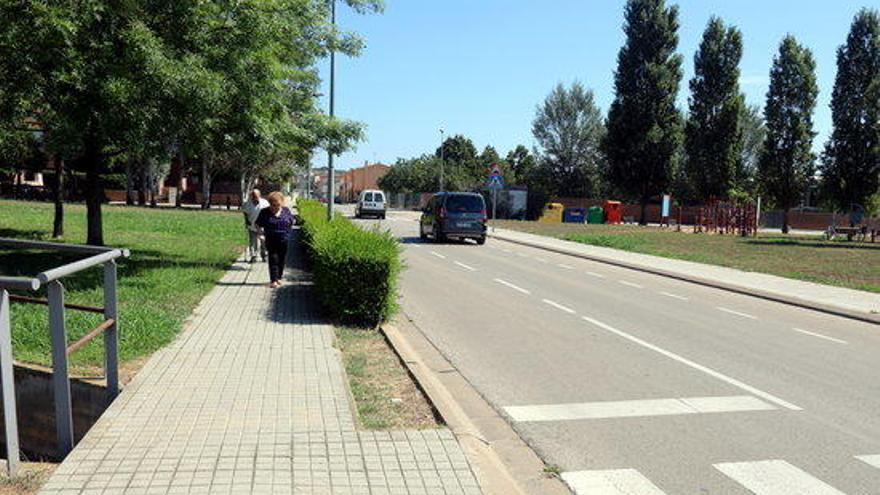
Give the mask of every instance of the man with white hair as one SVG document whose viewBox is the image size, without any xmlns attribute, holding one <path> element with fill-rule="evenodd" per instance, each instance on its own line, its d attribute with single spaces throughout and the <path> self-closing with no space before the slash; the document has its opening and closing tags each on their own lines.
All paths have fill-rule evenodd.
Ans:
<svg viewBox="0 0 880 495">
<path fill-rule="evenodd" d="M 262 198 L 260 190 L 255 188 L 251 192 L 249 196 L 249 200 L 244 203 L 241 208 L 244 214 L 246 227 L 249 239 L 249 244 L 248 251 L 251 263 L 255 262 L 258 252 L 263 262 L 266 260 L 266 251 L 264 243 L 261 242 L 260 229 L 255 223 L 259 215 L 260 211 L 269 206 L 268 202 Z"/>
</svg>

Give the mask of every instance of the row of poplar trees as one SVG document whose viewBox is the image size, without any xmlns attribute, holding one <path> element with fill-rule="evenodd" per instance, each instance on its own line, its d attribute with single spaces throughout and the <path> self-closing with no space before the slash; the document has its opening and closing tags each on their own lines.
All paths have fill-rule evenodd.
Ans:
<svg viewBox="0 0 880 495">
<path fill-rule="evenodd" d="M 677 162 L 697 201 L 727 197 L 744 166 L 742 158 L 744 115 L 747 109 L 739 85 L 743 45 L 740 31 L 717 18 L 710 19 L 695 57 L 695 74 L 690 83 L 689 111 L 686 119 L 675 105 L 682 74 L 682 57 L 678 53 L 678 7 L 665 5 L 665 0 L 628 0 L 625 11 L 626 42 L 619 53 L 615 82 L 616 95 L 606 120 L 607 131 L 601 144 L 606 163 L 606 180 L 618 192 L 641 203 L 644 207 L 650 199 L 673 186 Z M 770 71 L 770 81 L 764 109 L 766 132 L 757 167 L 758 190 L 778 208 L 787 212 L 782 231 L 788 231 L 787 211 L 798 204 L 811 181 L 819 180 L 826 199 L 837 209 L 848 210 L 855 205 L 865 205 L 878 190 L 880 171 L 880 16 L 876 10 L 864 9 L 856 15 L 846 42 L 837 52 L 838 69 L 832 99 L 833 132 L 820 158 L 813 151 L 813 114 L 818 93 L 815 71 L 816 65 L 812 53 L 789 34 L 782 40 Z"/>
</svg>

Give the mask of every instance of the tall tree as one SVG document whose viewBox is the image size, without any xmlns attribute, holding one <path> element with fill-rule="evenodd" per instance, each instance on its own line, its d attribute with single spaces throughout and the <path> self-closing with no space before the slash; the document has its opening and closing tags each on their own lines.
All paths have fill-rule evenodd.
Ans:
<svg viewBox="0 0 880 495">
<path fill-rule="evenodd" d="M 815 61 L 810 50 L 800 45 L 793 36 L 789 35 L 783 39 L 770 71 L 770 85 L 767 95 L 764 113 L 767 133 L 759 165 L 759 173 L 762 189 L 784 212 L 782 232 L 788 234 L 789 228 L 788 212 L 803 195 L 813 174 L 815 157 L 812 151 L 812 142 L 815 136 L 812 118 L 818 92 L 815 74 Z"/>
<path fill-rule="evenodd" d="M 857 14 L 853 22 L 845 45 L 840 46 L 837 52 L 837 72 L 831 105 L 833 126 L 832 134 L 825 148 L 822 167 L 823 190 L 834 206 L 845 211 L 855 204 L 864 208 L 870 197 L 877 192 L 880 185 L 880 15 L 877 10 L 864 9 Z"/>
<path fill-rule="evenodd" d="M 483 174 L 483 168 L 478 159 L 478 152 L 472 140 L 462 135 L 456 135 L 445 139 L 442 144 L 441 142 L 444 172 L 446 177 L 457 177 L 467 183 L 458 187 L 472 188 L 477 184 Z M 441 157 L 441 149 L 439 146 L 435 152 L 436 157 Z M 447 190 L 452 184 L 447 180 Z"/>
<path fill-rule="evenodd" d="M 609 110 L 606 136 L 601 145 L 608 161 L 606 175 L 610 186 L 642 204 L 640 222 L 646 224 L 645 208 L 650 198 L 662 194 L 669 184 L 675 157 L 682 140 L 682 117 L 675 103 L 682 74 L 682 57 L 675 52 L 678 42 L 678 10 L 676 6 L 666 7 L 664 0 L 628 0 L 625 9 L 624 31 L 627 39 L 618 56 L 618 65 L 615 75 L 615 98 Z"/>
<path fill-rule="evenodd" d="M 744 110 L 744 98 L 739 89 L 739 65 L 742 55 L 742 34 L 734 27 L 726 27 L 718 17 L 712 17 L 709 21 L 694 59 L 695 73 L 690 82 L 690 109 L 685 128 L 685 171 L 698 200 L 705 201 L 713 197 L 726 198 L 734 184 L 741 157 L 742 137 L 741 115 Z"/>
<path fill-rule="evenodd" d="M 579 82 L 574 82 L 569 89 L 559 83 L 536 109 L 536 115 L 532 124 L 532 131 L 540 149 L 540 163 L 549 169 L 552 185 L 553 193 L 561 196 L 590 197 L 596 193 L 601 155 L 599 147 L 605 132 L 601 113 L 595 103 L 592 91 L 588 90 Z"/>
<path fill-rule="evenodd" d="M 0 79 L 0 109 L 4 118 L 0 125 L 17 126 L 25 117 L 37 122 L 67 151 L 68 163 L 86 174 L 87 242 L 103 245 L 101 207 L 104 197 L 102 180 L 111 158 L 123 153 L 156 147 L 177 150 L 180 157 L 218 142 L 204 137 L 213 119 L 222 121 L 212 128 L 223 134 L 224 148 L 244 163 L 273 161 L 280 151 L 317 145 L 341 123 L 326 118 L 315 108 L 316 62 L 332 49 L 355 55 L 362 45 L 357 37 L 331 27 L 328 2 L 320 0 L 274 0 L 270 2 L 203 2 L 192 0 L 156 0 L 137 2 L 94 0 L 46 7 L 44 0 L 0 1 Z M 381 0 L 345 0 L 358 10 L 380 10 Z"/>
</svg>

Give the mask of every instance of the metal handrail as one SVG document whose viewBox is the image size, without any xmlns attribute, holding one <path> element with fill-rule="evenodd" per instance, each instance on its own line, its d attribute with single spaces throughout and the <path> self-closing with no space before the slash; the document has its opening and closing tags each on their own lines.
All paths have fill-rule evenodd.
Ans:
<svg viewBox="0 0 880 495">
<path fill-rule="evenodd" d="M 31 291 L 37 291 L 41 285 L 40 279 L 35 278 L 0 276 L 0 289 L 26 290 Z"/>
<path fill-rule="evenodd" d="M 46 304 L 49 308 L 49 325 L 52 342 L 53 389 L 59 454 L 64 457 L 73 448 L 74 438 L 71 398 L 67 357 L 97 336 L 104 335 L 105 359 L 105 372 L 108 396 L 112 399 L 119 393 L 118 358 L 117 274 L 116 258 L 131 256 L 129 250 L 125 249 L 0 238 L 0 247 L 52 250 L 88 254 L 88 257 L 41 272 L 34 277 L 18 277 L 0 276 L 0 372 L 8 458 L 7 468 L 10 476 L 14 476 L 19 466 L 19 455 L 12 357 L 10 314 L 10 299 L 27 303 Z M 64 287 L 59 279 L 102 264 L 104 271 L 104 308 L 65 304 Z M 105 319 L 96 328 L 68 346 L 65 318 L 65 308 L 102 313 Z M 47 287 L 47 300 L 9 294 L 8 290 L 38 291 L 43 286 Z"/>
<path fill-rule="evenodd" d="M 63 265 L 59 267 L 44 271 L 37 275 L 37 279 L 43 284 L 47 284 L 52 281 L 65 277 L 94 266 L 125 256 L 123 250 L 113 249 L 115 250 L 106 251 L 96 255 Z"/>
</svg>

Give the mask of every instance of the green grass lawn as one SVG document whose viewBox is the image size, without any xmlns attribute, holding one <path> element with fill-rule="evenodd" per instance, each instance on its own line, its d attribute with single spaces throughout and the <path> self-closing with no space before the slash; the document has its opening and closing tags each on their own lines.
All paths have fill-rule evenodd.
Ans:
<svg viewBox="0 0 880 495">
<path fill-rule="evenodd" d="M 772 274 L 792 278 L 880 293 L 880 242 L 875 244 L 843 241 L 826 241 L 820 237 L 760 233 L 758 237 L 744 238 L 732 235 L 695 234 L 687 226 L 680 232 L 669 229 L 623 225 L 544 224 L 535 222 L 497 221 L 498 227 L 555 237 L 587 244 L 635 252 Z"/>
<path fill-rule="evenodd" d="M 128 207 L 104 206 L 104 235 L 107 246 L 130 248 L 131 258 L 119 260 L 119 279 L 120 359 L 127 363 L 148 355 L 169 343 L 180 331 L 183 323 L 200 300 L 214 285 L 238 254 L 245 240 L 241 216 L 238 212 L 188 210 L 160 210 Z M 13 302 L 12 309 L 13 344 L 15 359 L 48 366 L 51 362 L 47 307 Z M 53 208 L 51 204 L 0 200 L 0 237 L 11 237 L 50 240 Z M 83 256 L 65 256 L 43 251 L 0 250 L 0 274 L 12 276 L 32 276 L 45 269 Z M 68 302 L 103 306 L 103 270 L 97 267 L 62 280 Z M 103 364 L 102 338 L 97 338 L 71 356 L 71 364 L 75 370 L 87 371 Z M 85 239 L 85 208 L 81 205 L 66 205 L 65 242 L 83 243 Z M 68 340 L 72 342 L 92 329 L 101 321 L 101 316 L 67 310 Z M 44 287 L 38 297 L 46 297 Z"/>
</svg>

